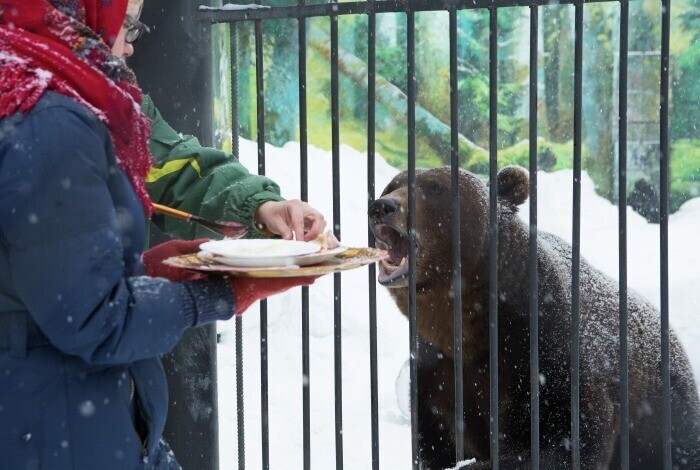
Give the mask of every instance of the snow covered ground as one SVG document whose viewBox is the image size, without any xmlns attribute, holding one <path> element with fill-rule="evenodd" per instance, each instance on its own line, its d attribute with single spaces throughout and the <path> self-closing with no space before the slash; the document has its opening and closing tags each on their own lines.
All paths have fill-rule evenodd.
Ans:
<svg viewBox="0 0 700 470">
<path fill-rule="evenodd" d="M 270 455 L 272 469 L 302 469 L 302 378 L 300 290 L 270 298 L 268 312 Z M 342 274 L 343 424 L 344 468 L 363 470 L 371 467 L 370 398 L 368 296 L 367 268 Z M 383 287 L 377 286 L 380 465 L 385 469 L 410 469 L 410 424 L 397 404 L 396 378 L 408 357 L 408 325 Z M 311 465 L 315 470 L 335 467 L 333 356 L 333 280 L 329 275 L 311 286 L 310 331 Z M 700 197 L 688 202 L 670 220 L 670 306 L 671 322 L 691 357 L 696 376 L 700 378 L 700 323 L 696 320 L 700 307 L 700 271 L 700 250 L 696 249 L 697 234 L 700 229 Z M 582 183 L 582 254 L 592 263 L 613 277 L 617 277 L 617 207 L 595 194 L 592 181 L 585 174 Z M 243 326 L 246 465 L 250 468 L 261 468 L 259 318 L 254 305 L 244 316 Z M 341 150 L 341 238 L 345 245 L 365 246 L 367 242 L 366 205 L 366 155 L 344 146 Z M 222 340 L 219 346 L 219 396 L 221 469 L 234 469 L 237 465 L 235 358 L 235 322 L 219 323 Z M 659 306 L 659 229 L 629 209 L 628 214 L 629 285 Z M 572 171 L 561 172 L 539 175 L 538 211 L 540 228 L 571 240 Z M 299 144 L 290 143 L 281 148 L 267 146 L 267 174 L 281 185 L 284 197 L 295 198 L 299 195 Z M 309 201 L 330 219 L 332 215 L 331 153 L 309 147 Z M 378 194 L 398 171 L 378 157 L 375 168 Z M 241 140 L 241 160 L 250 170 L 257 167 L 256 143 Z M 526 203 L 521 214 L 527 220 Z"/>
</svg>

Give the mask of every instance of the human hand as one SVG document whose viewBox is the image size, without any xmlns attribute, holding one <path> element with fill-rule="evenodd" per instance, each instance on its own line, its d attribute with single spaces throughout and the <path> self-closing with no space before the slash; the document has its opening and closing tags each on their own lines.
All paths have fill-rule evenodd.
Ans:
<svg viewBox="0 0 700 470">
<path fill-rule="evenodd" d="M 261 225 L 273 234 L 278 235 L 287 240 L 310 241 L 315 239 L 324 231 L 326 224 L 324 216 L 305 202 L 298 200 L 288 201 L 268 201 L 260 205 L 255 212 L 254 218 L 256 227 Z"/>
<path fill-rule="evenodd" d="M 240 315 L 246 310 L 255 302 L 273 295 L 278 294 L 298 286 L 308 286 L 314 283 L 318 276 L 309 276 L 305 277 L 273 278 L 257 278 L 235 277 L 229 279 L 229 282 L 234 292 L 235 299 L 235 314 Z"/>
<path fill-rule="evenodd" d="M 189 281 L 199 279 L 206 277 L 204 273 L 193 272 L 179 268 L 173 267 L 162 263 L 170 257 L 200 252 L 199 247 L 202 243 L 210 240 L 206 239 L 200 239 L 191 241 L 181 240 L 173 240 L 163 243 L 145 251 L 142 256 L 147 276 L 162 277 L 174 282 Z"/>
</svg>

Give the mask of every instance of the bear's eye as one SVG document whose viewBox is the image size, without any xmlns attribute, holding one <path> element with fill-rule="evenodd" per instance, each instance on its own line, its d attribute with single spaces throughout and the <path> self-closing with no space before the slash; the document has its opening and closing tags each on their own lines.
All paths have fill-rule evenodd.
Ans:
<svg viewBox="0 0 700 470">
<path fill-rule="evenodd" d="M 429 187 L 429 191 L 433 194 L 435 195 L 439 195 L 443 192 L 443 188 L 441 184 L 437 182 L 431 182 Z"/>
</svg>

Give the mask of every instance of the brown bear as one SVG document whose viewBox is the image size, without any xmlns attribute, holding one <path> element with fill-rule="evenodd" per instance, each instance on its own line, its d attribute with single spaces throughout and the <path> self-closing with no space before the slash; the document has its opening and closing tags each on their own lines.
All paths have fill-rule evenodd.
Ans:
<svg viewBox="0 0 700 470">
<path fill-rule="evenodd" d="M 422 469 L 441 469 L 455 466 L 452 273 L 450 168 L 417 171 L 416 184 L 416 266 L 418 354 L 418 431 L 420 464 Z M 517 207 L 528 198 L 528 172 L 521 167 L 506 167 L 498 173 L 498 251 L 499 437 L 500 469 L 530 469 L 529 291 L 528 274 L 529 227 L 516 215 Z M 580 411 L 581 469 L 620 468 L 619 431 L 620 416 L 618 284 L 582 259 L 580 263 Z M 459 177 L 460 198 L 465 448 L 467 457 L 476 458 L 477 463 L 469 468 L 490 468 L 489 429 L 489 201 L 488 184 L 475 175 L 462 170 Z M 540 469 L 563 469 L 571 467 L 570 372 L 571 246 L 559 238 L 541 231 L 538 235 L 538 265 L 540 397 Z M 628 291 L 629 343 L 630 468 L 639 470 L 662 469 L 660 329 L 659 311 L 633 290 Z M 379 268 L 379 282 L 387 287 L 403 314 L 408 315 L 408 247 L 407 224 L 408 202 L 407 173 L 397 175 L 369 209 L 370 225 L 379 245 L 391 255 Z M 675 335 L 671 331 L 672 447 L 673 468 L 700 469 L 700 407 L 695 383 L 687 357 Z"/>
</svg>

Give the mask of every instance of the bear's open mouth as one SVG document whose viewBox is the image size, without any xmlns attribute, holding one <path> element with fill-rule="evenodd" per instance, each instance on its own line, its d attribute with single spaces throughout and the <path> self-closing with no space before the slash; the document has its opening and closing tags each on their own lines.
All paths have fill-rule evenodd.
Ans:
<svg viewBox="0 0 700 470">
<path fill-rule="evenodd" d="M 374 233 L 380 248 L 388 250 L 389 258 L 382 261 L 379 272 L 378 281 L 382 284 L 387 284 L 408 274 L 408 235 L 399 231 L 393 227 L 383 224 L 379 224 L 374 227 Z"/>
</svg>

